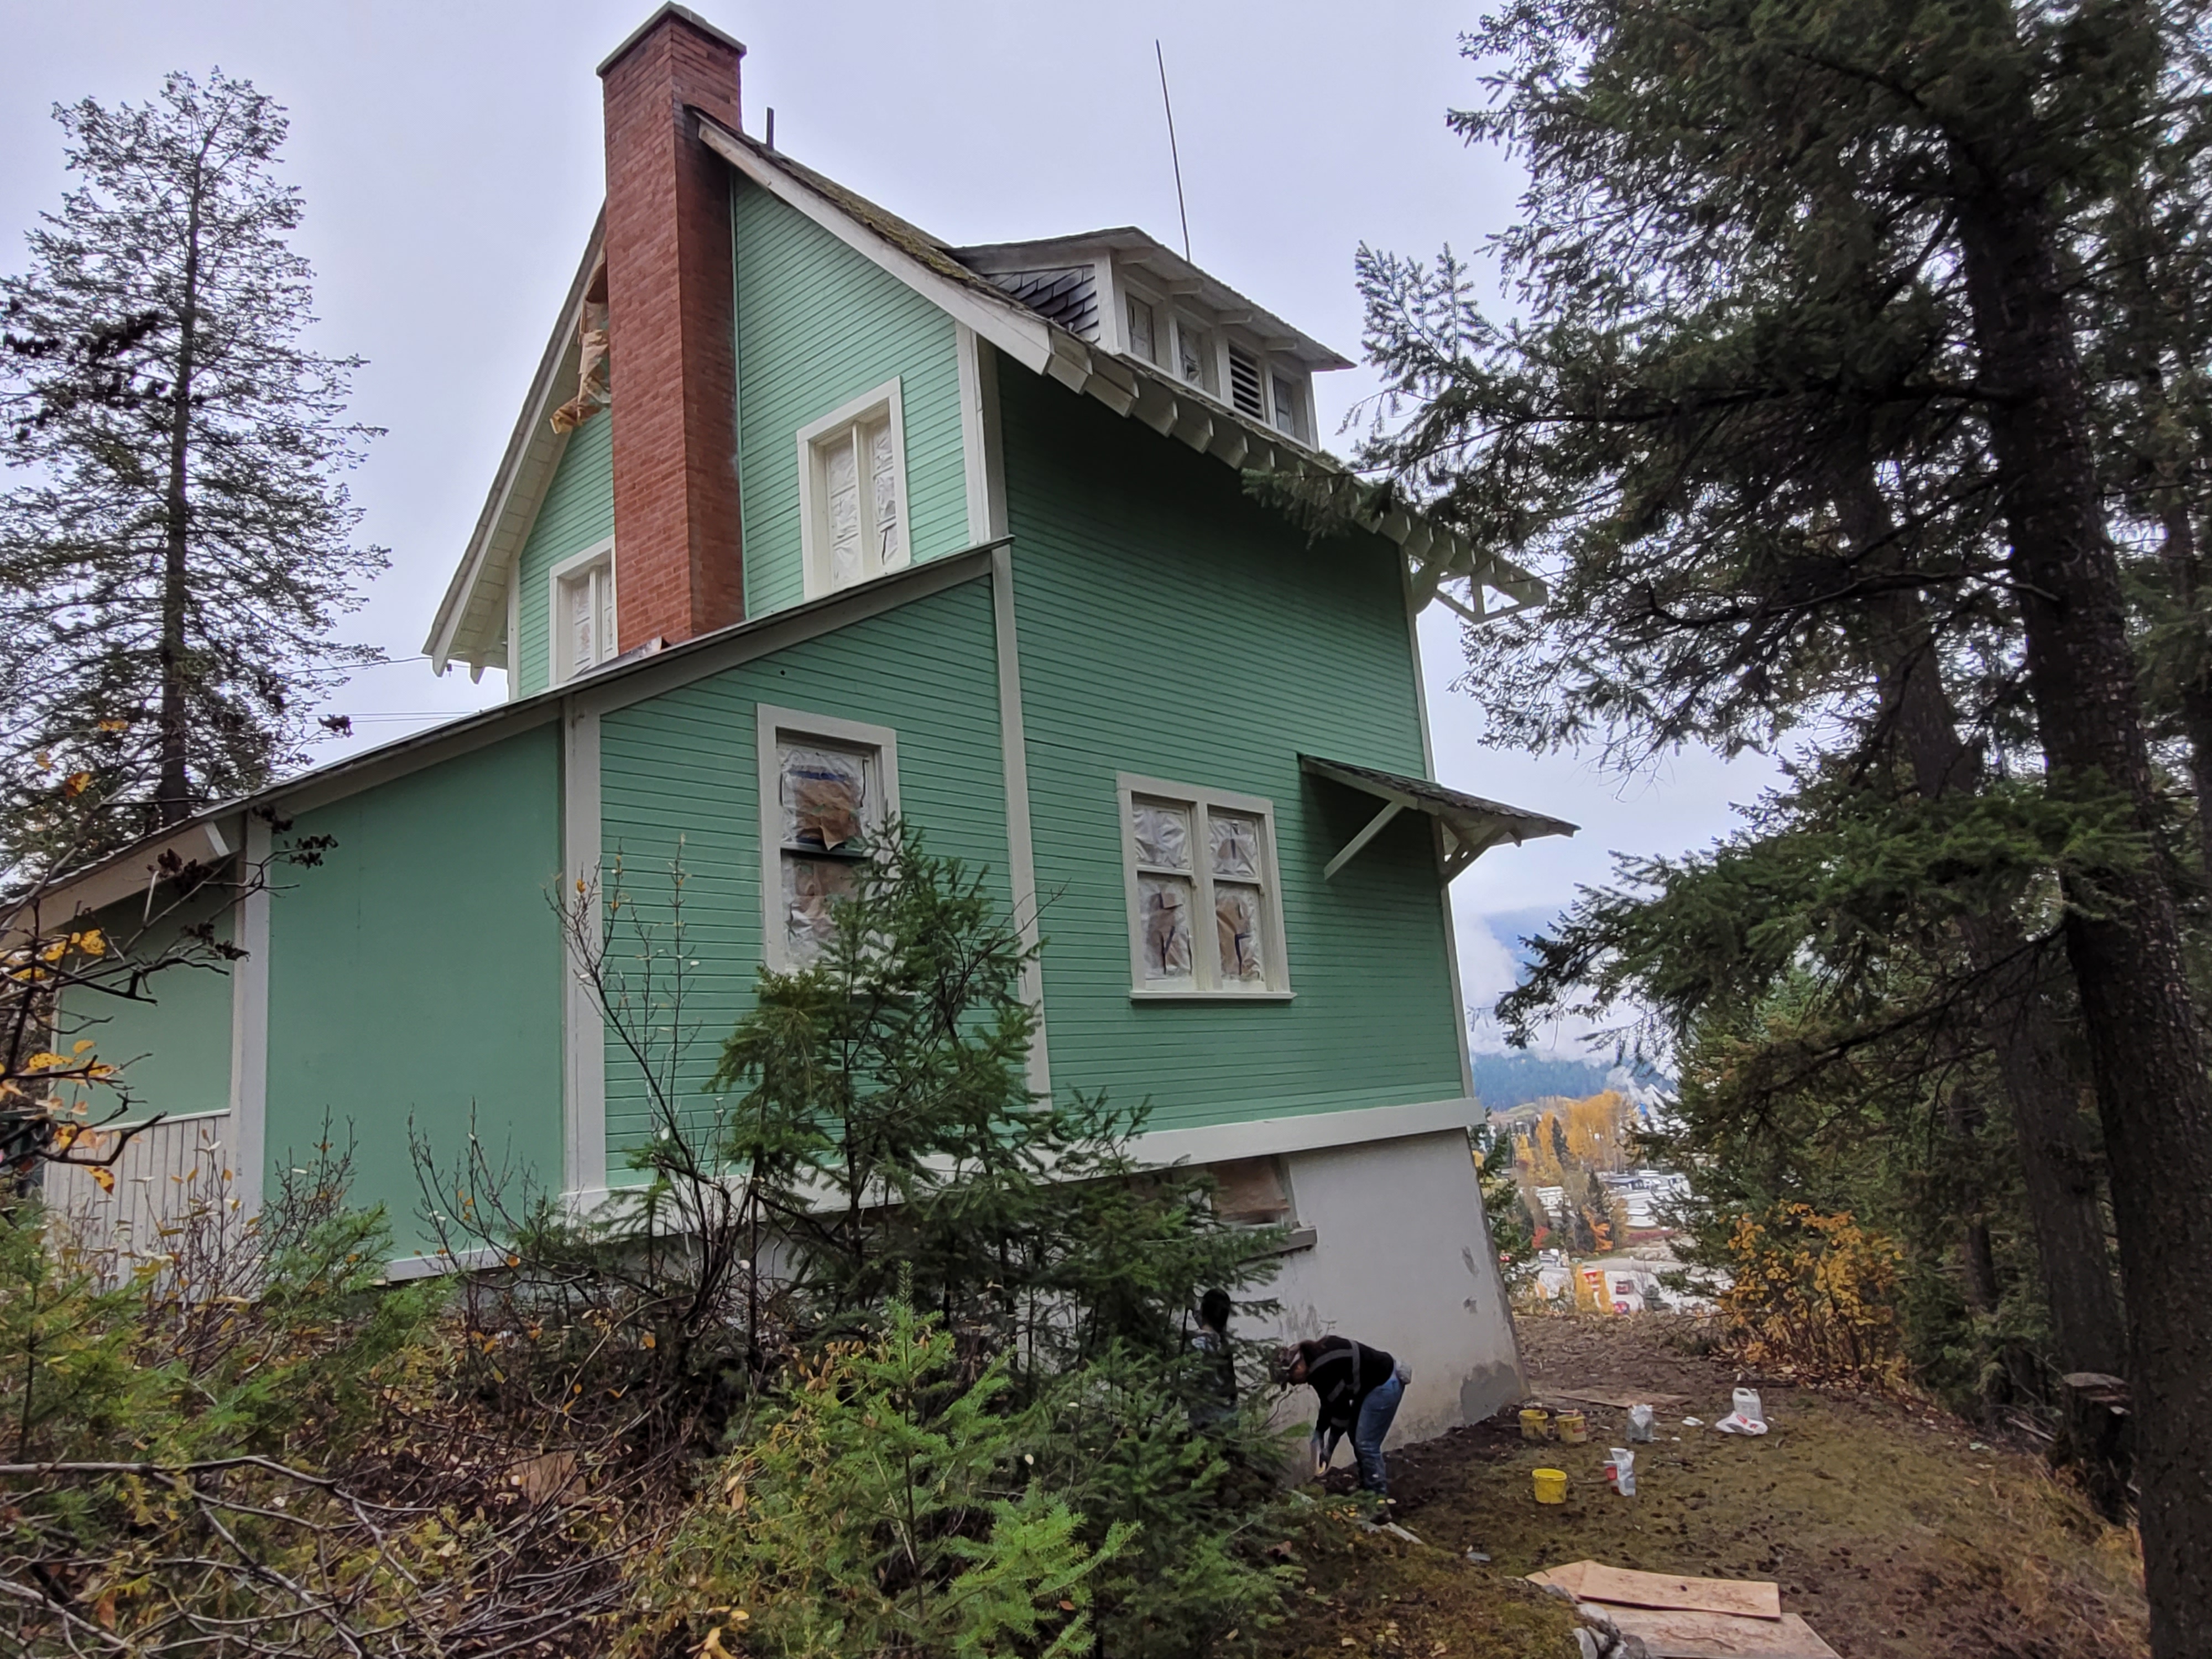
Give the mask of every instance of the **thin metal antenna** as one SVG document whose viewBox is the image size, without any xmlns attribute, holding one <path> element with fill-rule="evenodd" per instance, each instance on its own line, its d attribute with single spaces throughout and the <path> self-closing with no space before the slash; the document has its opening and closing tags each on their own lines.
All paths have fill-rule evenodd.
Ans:
<svg viewBox="0 0 2212 1659">
<path fill-rule="evenodd" d="M 1191 253 L 1188 224 L 1170 100 L 1163 52 L 1159 40 L 1156 38 L 1155 45 L 1173 163 L 1186 260 L 1189 260 Z"/>
</svg>

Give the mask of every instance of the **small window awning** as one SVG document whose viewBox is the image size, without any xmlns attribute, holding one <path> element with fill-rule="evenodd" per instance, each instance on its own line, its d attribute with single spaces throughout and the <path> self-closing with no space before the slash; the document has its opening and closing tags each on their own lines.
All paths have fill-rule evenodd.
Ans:
<svg viewBox="0 0 2212 1659">
<path fill-rule="evenodd" d="M 1323 877 L 1331 879 L 1403 811 L 1413 811 L 1437 818 L 1444 830 L 1444 878 L 1449 883 L 1487 849 L 1509 840 L 1517 845 L 1533 837 L 1575 835 L 1578 826 L 1551 817 L 1453 790 L 1434 782 L 1302 754 L 1298 758 L 1303 770 L 1367 794 L 1384 803 L 1379 812 L 1328 861 Z"/>
</svg>

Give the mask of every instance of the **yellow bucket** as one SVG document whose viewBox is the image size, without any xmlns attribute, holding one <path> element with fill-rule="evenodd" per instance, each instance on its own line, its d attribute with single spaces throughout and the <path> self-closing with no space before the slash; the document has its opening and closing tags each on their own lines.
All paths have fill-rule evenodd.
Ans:
<svg viewBox="0 0 2212 1659">
<path fill-rule="evenodd" d="M 1541 1408 L 1522 1408 L 1519 1413 L 1522 1438 L 1533 1442 L 1543 1442 L 1552 1438 L 1550 1412 Z"/>
<path fill-rule="evenodd" d="M 1565 1499 L 1568 1477 L 1565 1471 L 1553 1468 L 1538 1468 L 1532 1471 L 1534 1499 L 1540 1504 L 1556 1504 L 1564 1503 Z"/>
<path fill-rule="evenodd" d="M 1584 1413 L 1577 1409 L 1558 1412 L 1553 1420 L 1558 1439 L 1562 1443 L 1577 1444 L 1584 1443 L 1588 1441 L 1588 1429 Z"/>
</svg>

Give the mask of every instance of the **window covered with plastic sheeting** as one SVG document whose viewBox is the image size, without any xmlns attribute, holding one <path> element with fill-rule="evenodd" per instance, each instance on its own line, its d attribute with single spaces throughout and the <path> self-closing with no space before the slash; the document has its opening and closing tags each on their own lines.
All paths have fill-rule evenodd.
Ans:
<svg viewBox="0 0 2212 1659">
<path fill-rule="evenodd" d="M 1282 996 L 1290 990 L 1277 884 L 1271 804 L 1263 800 L 1124 776 L 1120 787 L 1126 870 L 1130 896 L 1133 996 Z"/>
<path fill-rule="evenodd" d="M 902 404 L 896 380 L 840 408 L 800 430 L 805 587 L 808 597 L 817 597 L 873 579 L 908 563 L 908 550 Z"/>
<path fill-rule="evenodd" d="M 789 971 L 812 965 L 835 937 L 836 903 L 857 894 L 861 860 L 869 855 L 872 837 L 896 812 L 896 746 L 891 732 L 826 716 L 763 708 L 761 711 L 764 928 L 764 954 L 770 968 Z"/>
</svg>

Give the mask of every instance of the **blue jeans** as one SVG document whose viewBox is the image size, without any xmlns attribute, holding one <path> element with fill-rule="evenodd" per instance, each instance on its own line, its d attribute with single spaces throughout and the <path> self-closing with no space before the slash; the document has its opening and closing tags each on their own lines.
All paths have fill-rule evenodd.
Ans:
<svg viewBox="0 0 2212 1659">
<path fill-rule="evenodd" d="M 1387 1497 L 1387 1474 L 1382 1447 L 1405 1390 L 1402 1380 L 1395 1375 L 1370 1392 L 1360 1405 L 1351 1436 L 1362 1489 Z M 1334 1431 L 1328 1437 L 1323 1458 L 1333 1452 L 1339 1437 Z"/>
</svg>

